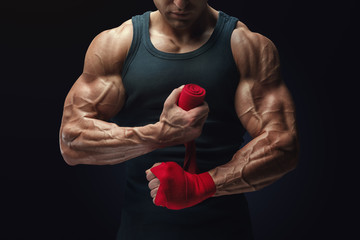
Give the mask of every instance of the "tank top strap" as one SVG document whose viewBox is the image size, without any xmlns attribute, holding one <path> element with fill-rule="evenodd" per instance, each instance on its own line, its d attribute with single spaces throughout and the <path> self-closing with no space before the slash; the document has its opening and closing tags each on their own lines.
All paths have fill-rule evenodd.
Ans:
<svg viewBox="0 0 360 240">
<path fill-rule="evenodd" d="M 142 40 L 144 36 L 143 35 L 144 30 L 145 31 L 146 27 L 145 23 L 146 23 L 145 19 L 149 17 L 151 12 L 152 11 L 148 11 L 141 15 L 137 15 L 132 17 L 133 33 L 133 37 L 131 45 L 124 63 L 122 73 L 122 77 L 124 78 L 132 61 L 136 55 Z"/>
<path fill-rule="evenodd" d="M 230 43 L 230 39 L 233 31 L 238 21 L 238 19 L 234 17 L 230 16 L 223 12 L 219 10 L 219 18 L 216 25 L 213 33 L 210 38 L 203 46 L 196 50 L 191 52 L 181 54 L 177 54 L 162 52 L 156 49 L 152 44 L 150 40 L 149 31 L 149 23 L 151 11 L 148 11 L 141 15 L 137 15 L 132 17 L 133 30 L 133 38 L 132 43 L 127 56 L 125 60 L 122 73 L 122 77 L 125 77 L 129 67 L 137 52 L 139 48 L 140 44 L 144 44 L 145 48 L 153 55 L 157 57 L 168 59 L 176 60 L 189 59 L 197 56 L 204 53 L 212 47 L 219 40 L 225 43 L 226 48 L 229 49 Z"/>
<path fill-rule="evenodd" d="M 220 11 L 219 14 L 219 16 L 223 16 L 221 17 L 223 18 L 225 23 L 224 22 L 223 32 L 222 36 L 226 39 L 223 39 L 229 42 L 227 43 L 230 43 L 231 36 L 236 26 L 238 21 L 239 21 L 238 18 L 230 16 L 225 13 Z"/>
</svg>

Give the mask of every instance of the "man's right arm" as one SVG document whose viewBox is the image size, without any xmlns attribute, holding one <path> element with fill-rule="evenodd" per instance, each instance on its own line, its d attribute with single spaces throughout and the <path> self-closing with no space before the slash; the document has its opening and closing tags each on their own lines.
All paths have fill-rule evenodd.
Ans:
<svg viewBox="0 0 360 240">
<path fill-rule="evenodd" d="M 122 83 L 121 70 L 132 41 L 132 26 L 130 20 L 118 28 L 101 33 L 92 42 L 86 54 L 83 73 L 75 83 L 66 97 L 60 131 L 60 149 L 65 161 L 70 165 L 85 164 L 100 165 L 117 164 L 147 153 L 162 147 L 184 143 L 199 136 L 208 112 L 208 108 L 206 104 L 191 111 L 187 112 L 179 108 L 176 104 L 181 88 L 175 89 L 166 100 L 159 122 L 152 124 L 132 128 L 128 127 L 119 127 L 117 124 L 106 122 L 121 110 L 125 102 L 125 90 Z"/>
</svg>

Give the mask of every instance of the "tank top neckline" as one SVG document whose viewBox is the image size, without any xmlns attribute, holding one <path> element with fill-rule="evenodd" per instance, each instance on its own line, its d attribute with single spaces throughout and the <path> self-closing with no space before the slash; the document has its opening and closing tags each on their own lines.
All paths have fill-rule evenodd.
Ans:
<svg viewBox="0 0 360 240">
<path fill-rule="evenodd" d="M 181 59 L 187 59 L 195 57 L 205 52 L 213 46 L 217 39 L 220 35 L 224 25 L 226 16 L 223 12 L 219 11 L 218 19 L 215 26 L 213 31 L 210 37 L 203 45 L 196 49 L 192 51 L 183 53 L 174 53 L 164 52 L 157 49 L 152 43 L 150 37 L 149 29 L 150 21 L 150 17 L 151 11 L 149 11 L 144 14 L 144 18 L 143 36 L 145 37 L 144 44 L 147 50 L 154 56 L 166 59 L 174 59 L 172 60 Z"/>
</svg>

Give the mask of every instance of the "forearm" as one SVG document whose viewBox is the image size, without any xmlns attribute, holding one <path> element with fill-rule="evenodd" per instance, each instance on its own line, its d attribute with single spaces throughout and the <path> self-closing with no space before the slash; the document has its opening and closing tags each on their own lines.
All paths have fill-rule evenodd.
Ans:
<svg viewBox="0 0 360 240">
<path fill-rule="evenodd" d="M 165 102 L 163 111 L 158 122 L 144 126 L 134 127 L 120 127 L 115 124 L 99 120 L 111 118 L 101 118 L 99 114 L 95 111 L 97 107 L 90 101 L 84 101 L 83 98 L 73 100 L 64 107 L 64 113 L 60 133 L 60 146 L 64 159 L 69 165 L 84 164 L 92 164 L 96 165 L 115 164 L 123 162 L 150 152 L 156 149 L 174 145 L 182 144 L 197 138 L 200 134 L 209 110 L 206 103 L 190 111 L 186 111 L 177 106 L 177 101 L 179 97 L 182 87 L 173 90 Z"/>
<path fill-rule="evenodd" d="M 60 131 L 60 145 L 62 154 L 66 162 L 70 165 L 84 164 L 99 165 L 117 164 L 139 156 L 143 155 L 161 147 L 159 140 L 159 136 L 161 127 L 159 123 L 138 127 L 120 127 L 113 123 L 109 123 L 98 119 L 84 118 L 81 122 L 76 125 L 68 124 L 64 124 Z"/>
<path fill-rule="evenodd" d="M 216 186 L 216 192 L 214 196 L 228 195 L 254 191 L 261 189 L 269 185 L 277 180 L 285 174 L 295 168 L 297 161 L 297 140 L 295 135 L 288 132 L 279 133 L 277 132 L 265 132 L 255 138 L 240 150 L 236 152 L 231 161 L 226 164 L 211 170 L 209 173 L 212 177 Z"/>
</svg>

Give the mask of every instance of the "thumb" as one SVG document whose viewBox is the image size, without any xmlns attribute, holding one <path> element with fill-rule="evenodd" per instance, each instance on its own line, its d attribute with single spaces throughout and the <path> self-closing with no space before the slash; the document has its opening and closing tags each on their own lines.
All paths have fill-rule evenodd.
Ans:
<svg viewBox="0 0 360 240">
<path fill-rule="evenodd" d="M 165 102 L 164 105 L 170 105 L 174 104 L 176 105 L 179 98 L 181 92 L 184 87 L 184 85 L 183 85 L 178 88 L 174 89 L 168 97 Z"/>
</svg>

